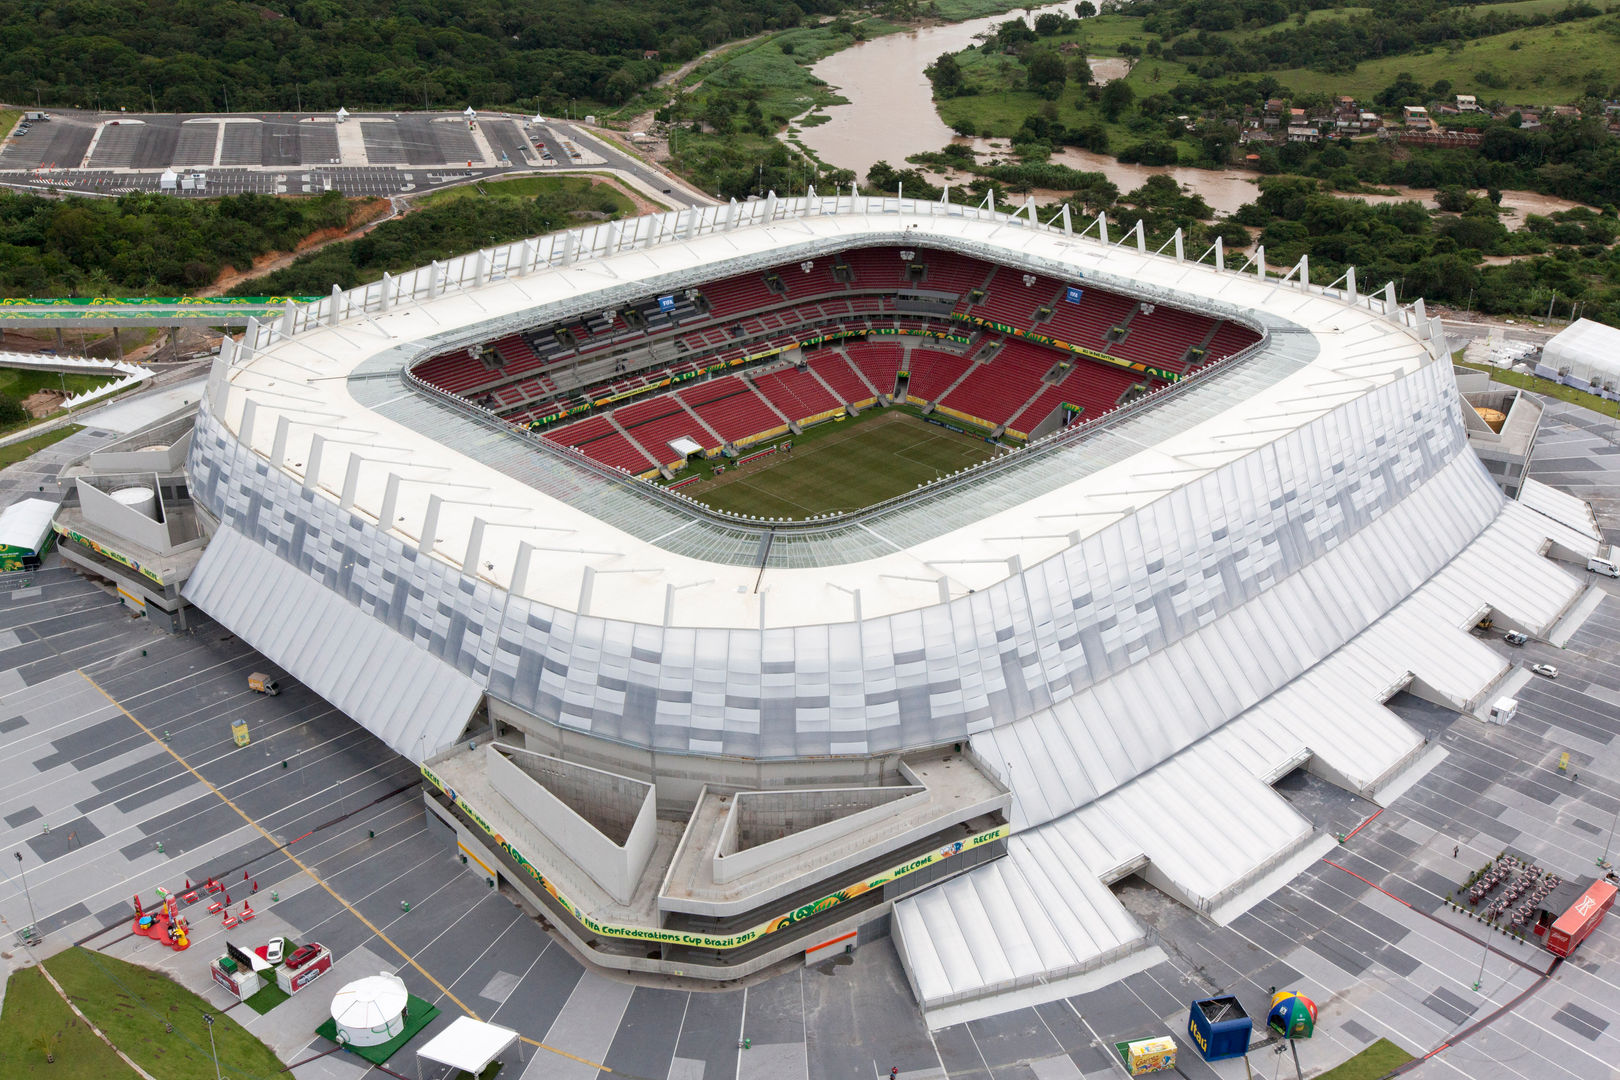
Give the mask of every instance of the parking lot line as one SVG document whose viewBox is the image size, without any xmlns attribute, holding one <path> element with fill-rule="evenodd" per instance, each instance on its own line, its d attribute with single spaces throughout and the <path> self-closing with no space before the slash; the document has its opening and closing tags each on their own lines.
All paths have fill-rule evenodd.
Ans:
<svg viewBox="0 0 1620 1080">
<path fill-rule="evenodd" d="M 380 940 L 387 945 L 468 1015 L 478 1019 L 477 1014 L 376 926 L 298 858 L 275 840 L 273 836 L 237 805 L 215 785 L 195 769 L 173 747 L 166 743 L 88 675 L 80 669 L 79 675 L 95 689 L 154 742 L 161 746 L 178 763 L 269 842 L 300 870 L 336 900 Z"/>
</svg>

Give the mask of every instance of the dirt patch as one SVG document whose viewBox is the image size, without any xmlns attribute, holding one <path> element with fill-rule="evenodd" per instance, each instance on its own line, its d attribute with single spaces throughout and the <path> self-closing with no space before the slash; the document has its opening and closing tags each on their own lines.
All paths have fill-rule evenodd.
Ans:
<svg viewBox="0 0 1620 1080">
<path fill-rule="evenodd" d="M 29 395 L 22 400 L 21 404 L 24 410 L 32 417 L 36 419 L 44 417 L 54 412 L 61 407 L 65 399 L 64 395 L 58 390 L 41 390 Z"/>
<path fill-rule="evenodd" d="M 593 186 L 604 185 L 622 194 L 634 204 L 637 216 L 660 212 L 664 209 L 642 195 L 638 191 L 627 184 L 623 184 L 600 177 L 592 177 Z"/>
<path fill-rule="evenodd" d="M 198 292 L 200 296 L 221 295 L 242 282 L 287 267 L 300 256 L 319 249 L 333 242 L 357 238 L 391 216 L 393 208 L 391 201 L 385 198 L 369 198 L 360 203 L 351 213 L 344 227 L 317 230 L 304 237 L 291 252 L 268 252 L 254 259 L 250 268 L 244 270 L 228 267 L 223 269 L 212 285 Z"/>
</svg>

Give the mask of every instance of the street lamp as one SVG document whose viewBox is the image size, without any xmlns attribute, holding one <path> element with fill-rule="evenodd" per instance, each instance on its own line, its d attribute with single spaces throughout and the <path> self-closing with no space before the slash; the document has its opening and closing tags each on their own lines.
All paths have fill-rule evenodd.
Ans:
<svg viewBox="0 0 1620 1080">
<path fill-rule="evenodd" d="M 1603 855 L 1597 862 L 1598 867 L 1605 869 L 1610 868 L 1609 856 L 1614 836 L 1616 825 L 1620 823 L 1620 804 L 1617 804 L 1615 814 L 1611 821 L 1611 829 L 1605 847 Z"/>
<path fill-rule="evenodd" d="M 210 1014 L 205 1013 L 204 1018 L 209 1034 L 211 1051 L 213 1056 L 216 1074 L 216 1080 L 221 1080 L 221 1077 L 213 1029 L 214 1023 L 214 1017 Z"/>
<path fill-rule="evenodd" d="M 22 880 L 31 920 L 29 929 L 30 933 L 26 934 L 24 938 L 31 938 L 37 935 L 38 920 L 32 904 L 31 895 L 27 884 L 22 852 L 14 852 L 19 868 L 19 873 Z"/>
</svg>

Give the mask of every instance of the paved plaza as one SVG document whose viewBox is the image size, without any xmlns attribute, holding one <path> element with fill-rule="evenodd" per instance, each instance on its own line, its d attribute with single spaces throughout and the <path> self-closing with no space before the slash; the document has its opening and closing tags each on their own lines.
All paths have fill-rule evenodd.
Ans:
<svg viewBox="0 0 1620 1080">
<path fill-rule="evenodd" d="M 464 1012 L 514 1028 L 529 1041 L 509 1054 L 505 1076 L 583 1078 L 605 1073 L 649 1080 L 884 1077 L 893 1066 L 905 1077 L 1065 1080 L 1123 1076 L 1110 1047 L 1116 1039 L 1184 1031 L 1189 1000 L 1217 991 L 1234 993 L 1258 1016 L 1271 986 L 1302 990 L 1322 1008 L 1316 1038 L 1299 1046 L 1308 1076 L 1383 1036 L 1428 1059 L 1408 1076 L 1551 1080 L 1613 1075 L 1620 1053 L 1620 922 L 1612 917 L 1569 963 L 1453 914 L 1441 900 L 1473 868 L 1508 848 L 1575 880 L 1593 874 L 1620 806 L 1620 660 L 1620 589 L 1595 577 L 1591 587 L 1609 592 L 1561 648 L 1539 643 L 1503 652 L 1522 664 L 1549 660 L 1561 674 L 1519 689 L 1520 713 L 1509 727 L 1488 726 L 1401 694 L 1390 705 L 1446 755 L 1414 788 L 1384 811 L 1300 771 L 1283 778 L 1277 790 L 1323 834 L 1355 834 L 1226 927 L 1211 924 L 1132 877 L 1116 888 L 1165 958 L 1120 979 L 1075 988 L 1069 996 L 961 1023 L 921 1017 L 887 939 L 814 968 L 785 965 L 744 986 L 717 990 L 635 982 L 590 971 L 535 920 L 464 867 L 424 812 L 417 772 L 375 738 L 284 674 L 279 698 L 251 694 L 246 676 L 267 662 L 206 618 L 192 634 L 169 637 L 130 617 L 109 591 L 59 566 L 0 581 L 0 818 L 8 851 L 22 851 L 47 955 L 76 941 L 111 955 L 164 968 L 223 1009 L 230 1003 L 206 975 L 226 936 L 217 919 L 194 910 L 195 947 L 177 954 L 128 933 L 131 895 L 215 876 L 261 913 L 228 936 L 246 946 L 280 932 L 333 947 L 339 965 L 315 987 L 262 1017 L 238 1006 L 230 1011 L 291 1063 L 333 1048 L 311 1032 L 341 982 L 387 970 L 444 1011 L 423 1040 Z M 1616 444 L 1608 428 L 1554 405 L 1531 473 L 1600 500 L 1600 520 L 1615 536 Z M 51 458 L 0 472 L 5 500 L 37 487 L 60 462 L 112 435 L 96 426 L 57 446 Z M 13 858 L 3 860 L 0 915 L 12 930 L 30 919 Z M 295 1069 L 300 1079 L 361 1077 L 364 1064 L 339 1052 Z M 1244 1078 L 1243 1062 L 1204 1065 L 1182 1040 L 1181 1076 Z M 1264 1050 L 1251 1058 L 1257 1076 L 1293 1069 Z M 246 721 L 252 743 L 235 748 L 230 726 Z M 408 1050 L 391 1067 L 413 1075 Z"/>
</svg>

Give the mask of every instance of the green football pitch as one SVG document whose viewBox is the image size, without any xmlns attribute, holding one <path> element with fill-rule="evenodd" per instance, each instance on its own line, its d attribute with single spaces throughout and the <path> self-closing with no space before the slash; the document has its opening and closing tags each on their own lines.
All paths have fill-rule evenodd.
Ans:
<svg viewBox="0 0 1620 1080">
<path fill-rule="evenodd" d="M 722 476 L 709 475 L 681 489 L 682 493 L 715 509 L 760 517 L 800 519 L 819 514 L 859 509 L 911 490 L 916 486 L 993 456 L 998 451 L 981 437 L 954 432 L 898 410 L 872 410 L 855 419 L 821 424 L 792 439 L 794 450 L 772 454 L 745 465 L 728 464 Z"/>
</svg>

